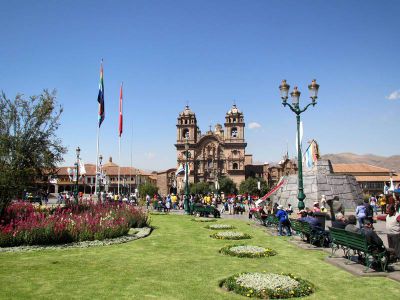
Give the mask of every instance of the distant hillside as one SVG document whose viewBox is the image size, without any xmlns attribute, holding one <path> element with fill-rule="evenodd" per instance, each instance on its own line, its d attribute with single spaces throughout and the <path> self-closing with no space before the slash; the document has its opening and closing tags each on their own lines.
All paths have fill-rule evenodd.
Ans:
<svg viewBox="0 0 400 300">
<path fill-rule="evenodd" d="M 322 158 L 331 160 L 332 163 L 364 163 L 385 168 L 391 170 L 400 171 L 400 155 L 396 155 L 388 157 L 380 156 L 369 154 L 360 155 L 351 153 L 340 153 L 338 154 L 330 154 L 322 155 L 321 159 Z"/>
</svg>

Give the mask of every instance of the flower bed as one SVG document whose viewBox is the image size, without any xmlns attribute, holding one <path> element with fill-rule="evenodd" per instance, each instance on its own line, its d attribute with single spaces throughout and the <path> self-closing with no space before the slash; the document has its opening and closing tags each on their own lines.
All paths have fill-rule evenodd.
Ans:
<svg viewBox="0 0 400 300">
<path fill-rule="evenodd" d="M 16 202 L 7 207 L 5 215 L 0 221 L 0 247 L 7 247 L 23 245 L 39 245 L 60 244 L 92 240 L 101 240 L 126 235 L 131 227 L 143 227 L 148 225 L 148 215 L 143 211 L 127 204 L 103 203 L 96 204 L 89 202 L 68 205 L 65 207 L 58 207 L 54 209 L 36 209 L 31 203 L 21 202 Z"/>
<path fill-rule="evenodd" d="M 226 224 L 210 224 L 212 225 L 208 225 L 204 228 L 215 230 L 221 230 L 226 229 L 224 230 L 230 229 L 234 229 L 236 228 L 232 225 Z"/>
<path fill-rule="evenodd" d="M 192 221 L 199 222 L 214 222 L 218 220 L 211 218 L 198 217 L 200 218 L 196 218 L 192 219 Z"/>
<path fill-rule="evenodd" d="M 221 232 L 218 232 L 211 235 L 209 236 L 216 239 L 234 240 L 249 239 L 252 237 L 250 235 L 242 232 L 230 231 L 225 231 Z"/>
<path fill-rule="evenodd" d="M 271 249 L 257 246 L 247 245 L 229 245 L 222 248 L 221 248 L 219 252 L 228 255 L 240 257 L 246 257 L 255 258 L 272 256 L 276 255 L 276 251 L 275 251 Z"/>
<path fill-rule="evenodd" d="M 307 296 L 314 292 L 314 286 L 307 281 L 297 277 L 292 274 L 256 273 L 242 273 L 231 276 L 225 279 L 220 282 L 220 287 L 223 287 L 238 294 L 249 297 L 255 297 L 263 299 L 276 299 L 300 297 Z"/>
</svg>

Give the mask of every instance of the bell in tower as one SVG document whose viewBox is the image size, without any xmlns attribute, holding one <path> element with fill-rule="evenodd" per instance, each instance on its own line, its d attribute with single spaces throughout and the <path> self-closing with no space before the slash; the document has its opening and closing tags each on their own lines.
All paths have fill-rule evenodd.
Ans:
<svg viewBox="0 0 400 300">
<path fill-rule="evenodd" d="M 225 141 L 228 142 L 243 142 L 244 140 L 244 128 L 245 126 L 243 114 L 237 107 L 235 103 L 230 110 L 226 113 L 224 127 L 225 125 Z"/>
</svg>

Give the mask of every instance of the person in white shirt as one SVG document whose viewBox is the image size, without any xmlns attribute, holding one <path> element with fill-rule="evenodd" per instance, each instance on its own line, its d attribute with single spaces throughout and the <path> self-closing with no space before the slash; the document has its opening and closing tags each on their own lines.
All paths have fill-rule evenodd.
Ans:
<svg viewBox="0 0 400 300">
<path fill-rule="evenodd" d="M 388 210 L 388 214 L 386 217 L 386 228 L 387 232 L 388 244 L 389 248 L 393 248 L 398 259 L 400 259 L 400 213 L 396 212 L 395 206 L 393 205 L 389 205 Z"/>
</svg>

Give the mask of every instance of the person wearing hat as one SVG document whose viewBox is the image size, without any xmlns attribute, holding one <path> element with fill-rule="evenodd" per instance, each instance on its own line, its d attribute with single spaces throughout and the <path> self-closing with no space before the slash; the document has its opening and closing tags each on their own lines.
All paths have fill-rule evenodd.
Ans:
<svg viewBox="0 0 400 300">
<path fill-rule="evenodd" d="M 364 222 L 364 226 L 361 230 L 361 234 L 363 234 L 366 238 L 368 244 L 371 245 L 373 251 L 378 251 L 380 252 L 385 249 L 384 243 L 383 243 L 382 239 L 378 236 L 374 230 L 373 224 L 370 219 L 365 219 Z"/>
<path fill-rule="evenodd" d="M 279 220 L 279 234 L 277 235 L 282 236 L 283 234 L 282 227 L 285 227 L 286 229 L 286 234 L 287 236 L 291 236 L 291 225 L 288 216 L 287 212 L 284 210 L 282 205 L 278 205 L 277 207 L 277 211 L 276 216 Z"/>
<path fill-rule="evenodd" d="M 317 202 L 314 202 L 312 211 L 315 213 L 318 212 L 320 212 L 319 202 L 315 201 Z"/>
</svg>

